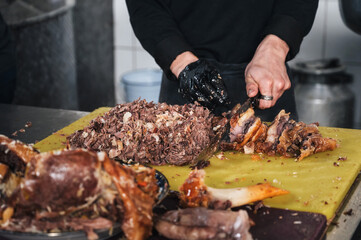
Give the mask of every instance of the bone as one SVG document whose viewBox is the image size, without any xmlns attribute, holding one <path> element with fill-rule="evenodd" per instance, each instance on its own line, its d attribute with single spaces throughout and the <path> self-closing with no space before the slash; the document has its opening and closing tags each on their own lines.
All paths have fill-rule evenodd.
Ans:
<svg viewBox="0 0 361 240">
<path fill-rule="evenodd" d="M 215 188 L 207 187 L 208 194 L 210 195 L 211 199 L 224 202 L 226 201 L 230 201 L 232 205 L 230 206 L 235 207 L 240 206 L 257 201 L 276 196 L 287 194 L 289 193 L 288 191 L 272 186 L 268 183 L 261 184 L 244 187 L 225 189 L 219 189 Z"/>
<path fill-rule="evenodd" d="M 245 187 L 222 189 L 209 187 L 204 183 L 205 171 L 195 169 L 190 173 L 188 178 L 180 188 L 180 198 L 183 205 L 187 207 L 207 207 L 220 209 L 238 207 L 250 203 L 272 197 L 288 194 L 288 191 L 272 186 L 268 183 L 259 184 Z"/>
</svg>

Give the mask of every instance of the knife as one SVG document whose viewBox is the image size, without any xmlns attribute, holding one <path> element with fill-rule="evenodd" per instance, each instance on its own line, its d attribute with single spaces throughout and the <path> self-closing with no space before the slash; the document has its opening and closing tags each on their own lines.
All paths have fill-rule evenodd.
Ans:
<svg viewBox="0 0 361 240">
<path fill-rule="evenodd" d="M 230 121 L 233 116 L 237 116 L 246 111 L 251 107 L 257 107 L 259 103 L 259 95 L 249 98 L 245 101 L 242 105 L 239 103 L 226 113 L 224 118 L 222 118 L 218 121 L 217 125 L 213 128 L 216 133 L 215 137 L 213 137 L 207 147 L 203 150 L 199 154 L 196 159 L 196 163 L 202 160 L 206 161 L 213 156 L 213 155 L 220 147 L 220 143 L 224 141 L 230 142 Z"/>
</svg>

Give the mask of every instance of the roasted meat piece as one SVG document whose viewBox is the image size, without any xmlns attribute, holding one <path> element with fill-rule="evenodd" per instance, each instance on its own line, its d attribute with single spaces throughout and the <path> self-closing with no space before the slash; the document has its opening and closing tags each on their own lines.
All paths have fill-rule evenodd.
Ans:
<svg viewBox="0 0 361 240">
<path fill-rule="evenodd" d="M 90 125 L 68 137 L 68 143 L 71 149 L 80 147 L 98 151 L 104 151 L 108 153 L 111 158 L 117 157 L 123 160 L 132 160 L 144 164 L 150 163 L 156 165 L 172 164 L 175 165 L 196 164 L 198 154 L 209 145 L 211 139 L 215 136 L 215 132 L 212 127 L 213 114 L 207 109 L 199 105 L 191 104 L 181 105 L 169 105 L 165 103 L 156 104 L 152 102 L 149 103 L 144 100 L 137 100 L 130 103 L 117 105 L 108 112 L 101 116 L 91 121 Z"/>
<path fill-rule="evenodd" d="M 306 157 L 310 155 L 315 153 L 322 152 L 335 149 L 337 146 L 337 141 L 331 138 L 325 138 L 319 133 L 318 128 L 318 124 L 316 123 L 306 125 L 304 122 L 292 123 L 293 127 L 288 131 L 283 132 L 279 139 L 279 143 L 277 146 L 277 152 L 287 157 L 297 157 L 298 160 L 301 160 Z"/>
<path fill-rule="evenodd" d="M 222 150 L 226 151 L 227 150 L 235 150 L 239 151 L 243 149 L 246 153 L 249 152 L 254 152 L 255 143 L 264 141 L 265 133 L 267 129 L 266 125 L 261 122 L 261 119 L 255 116 L 253 108 L 249 108 L 246 112 L 242 113 L 239 115 L 234 115 L 230 120 L 230 132 L 229 136 L 230 140 L 230 143 L 224 142 L 220 144 Z"/>
<path fill-rule="evenodd" d="M 251 107 L 245 112 L 243 113 L 238 116 L 231 118 L 230 123 L 231 128 L 230 131 L 230 141 L 233 142 L 235 141 L 241 146 L 245 145 L 255 134 L 260 127 L 261 123 L 261 122 L 260 118 L 259 118 L 254 115 L 254 111 Z"/>
<path fill-rule="evenodd" d="M 13 172 L 21 175 L 24 173 L 26 165 L 30 160 L 34 156 L 38 154 L 38 153 L 31 145 L 27 145 L 17 140 L 11 139 L 3 135 L 0 135 L 0 163 L 2 163 L 9 167 Z"/>
<path fill-rule="evenodd" d="M 261 152 L 266 153 L 269 155 L 275 155 L 276 153 L 279 138 L 281 135 L 283 131 L 287 130 L 290 125 L 288 124 L 287 124 L 289 120 L 289 113 L 284 113 L 286 112 L 282 109 L 278 115 L 277 115 L 272 123 L 268 128 L 266 134 L 266 138 L 264 142 L 259 142 L 257 145 L 257 152 Z"/>
<path fill-rule="evenodd" d="M 0 198 L 0 202 L 2 206 L 4 202 L 12 193 L 15 189 L 20 183 L 22 177 L 24 176 L 27 163 L 30 162 L 31 158 L 38 155 L 38 151 L 37 151 L 30 145 L 24 144 L 20 141 L 11 139 L 3 135 L 0 135 Z"/>
<path fill-rule="evenodd" d="M 233 150 L 242 151 L 247 154 L 260 153 L 264 153 L 268 155 L 274 155 L 279 154 L 286 157 L 293 157 L 297 160 L 302 160 L 303 158 L 315 153 L 331 150 L 334 150 L 337 146 L 337 140 L 330 138 L 325 138 L 320 134 L 317 123 L 307 124 L 300 122 L 296 122 L 289 118 L 289 114 L 282 109 L 271 124 L 267 126 L 255 117 L 253 109 L 251 108 L 242 114 L 233 116 L 231 120 L 230 138 L 230 142 L 222 142 L 220 145 L 222 150 Z"/>
<path fill-rule="evenodd" d="M 265 199 L 265 198 L 288 194 L 288 191 L 271 186 L 269 183 L 258 184 L 253 186 L 234 188 L 222 189 L 218 189 L 207 186 L 204 182 L 205 174 L 205 170 L 196 170 L 191 171 L 188 177 L 179 189 L 181 204 L 186 207 L 204 207 L 218 209 L 224 209 L 241 206 L 246 204 Z"/>
<path fill-rule="evenodd" d="M 252 240 L 252 236 L 249 232 L 251 222 L 246 211 L 244 210 L 235 211 L 221 210 L 213 210 L 201 207 L 196 208 L 191 208 L 169 211 L 159 217 L 155 224 L 155 227 L 160 234 L 170 239 L 199 240 L 208 240 L 212 239 L 221 240 L 231 239 L 246 240 Z"/>
<path fill-rule="evenodd" d="M 0 228 L 8 230 L 19 231 L 44 232 L 78 230 L 83 230 L 87 232 L 89 239 L 94 237 L 93 229 L 111 228 L 118 221 L 127 239 L 144 239 L 151 234 L 152 224 L 152 211 L 158 192 L 158 188 L 155 176 L 155 170 L 140 165 L 124 166 L 109 158 L 105 152 L 93 152 L 82 149 L 74 150 L 65 150 L 42 153 L 36 153 L 29 161 L 17 185 L 7 194 L 2 196 L 1 216 L 2 216 Z M 0 154 L 5 163 L 11 160 L 10 155 Z M 2 186 L 6 190 L 7 184 Z"/>
</svg>

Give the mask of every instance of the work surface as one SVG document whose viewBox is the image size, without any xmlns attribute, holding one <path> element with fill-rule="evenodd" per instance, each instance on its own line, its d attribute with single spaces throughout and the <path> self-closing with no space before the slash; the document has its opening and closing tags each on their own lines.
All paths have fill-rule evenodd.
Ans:
<svg viewBox="0 0 361 240">
<path fill-rule="evenodd" d="M 290 190 L 291 194 L 285 198 L 281 197 L 275 198 L 265 203 L 274 206 L 281 205 L 284 207 L 285 202 L 294 202 L 296 206 L 306 206 L 308 211 L 312 211 L 320 206 L 329 206 L 336 209 L 340 202 L 336 203 L 331 201 L 348 191 L 344 189 L 344 182 L 348 181 L 351 185 L 352 180 L 358 173 L 360 167 L 359 160 L 354 162 L 354 149 L 360 150 L 360 148 L 354 147 L 342 147 L 350 143 L 356 144 L 360 136 L 358 135 L 360 131 L 347 129 L 321 129 L 323 134 L 341 140 L 341 147 L 333 152 L 314 155 L 315 158 L 307 158 L 303 160 L 301 165 L 291 159 L 271 158 L 267 157 L 256 160 L 252 160 L 249 155 L 245 155 L 226 153 L 226 159 L 222 160 L 215 158 L 211 158 L 211 165 L 206 170 L 208 174 L 210 172 L 216 176 L 208 178 L 212 180 L 207 184 L 218 187 L 223 186 L 230 187 L 253 184 L 266 180 L 271 182 L 275 186 L 284 188 Z M 354 213 L 350 216 L 342 214 L 337 220 L 340 227 L 332 227 L 327 235 L 327 239 L 349 239 L 344 237 L 340 238 L 338 234 L 348 234 L 348 236 L 355 230 L 360 218 L 360 214 L 357 209 L 358 207 L 357 197 L 359 198 L 359 188 L 357 188 L 350 201 L 347 201 L 345 211 L 352 208 Z M 36 112 L 32 108 L 31 115 L 19 114 L 15 116 L 21 116 L 23 123 L 16 128 L 4 130 L 0 128 L 0 133 L 7 134 L 24 127 L 25 121 L 32 121 L 33 127 L 28 130 L 24 133 L 18 133 L 20 137 L 30 132 L 37 126 L 42 125 L 42 130 L 48 129 L 48 135 L 54 132 L 49 130 L 50 126 L 44 126 L 41 120 L 41 116 L 36 116 Z M 173 175 L 174 171 L 167 173 L 167 166 L 159 168 L 168 177 L 174 190 L 189 171 L 188 167 L 179 168 L 175 176 Z M 304 190 L 312 189 L 314 185 L 319 186 L 320 194 L 323 198 L 321 204 L 317 203 L 312 203 L 316 196 L 309 195 L 309 198 L 304 198 L 300 199 L 296 188 L 290 189 L 293 185 Z M 236 171 L 220 181 L 216 178 L 217 174 L 223 175 L 221 166 L 228 166 Z M 333 184 L 330 191 L 326 191 L 322 192 L 327 181 L 331 181 Z M 60 139 L 66 135 L 60 131 L 50 136 Z M 78 127 L 83 126 L 84 122 L 88 122 L 94 115 L 88 115 Z M 55 122 L 57 114 L 50 109 L 46 116 L 53 115 Z M 57 148 L 56 144 L 47 141 L 49 147 Z M 270 166 L 276 166 L 274 172 L 267 172 Z M 347 161 L 338 161 L 338 157 L 347 157 Z M 319 166 L 315 168 L 314 161 L 319 161 Z M 305 181 L 305 177 L 312 178 L 310 182 Z M 256 177 L 255 173 L 263 173 L 262 176 Z M 357 134 L 354 139 L 348 133 Z M 245 168 L 246 164 L 252 166 L 249 170 Z M 333 177 L 323 179 L 324 175 Z M 339 163 L 339 166 L 334 166 L 334 162 Z M 73 121 L 81 116 L 73 117 Z M 85 117 L 86 113 L 79 113 Z M 352 201 L 356 197 L 356 204 Z M 36 123 L 34 118 L 39 119 Z M 0 123 L 0 127 L 5 125 Z M 58 110 L 59 113 L 64 110 Z"/>
</svg>

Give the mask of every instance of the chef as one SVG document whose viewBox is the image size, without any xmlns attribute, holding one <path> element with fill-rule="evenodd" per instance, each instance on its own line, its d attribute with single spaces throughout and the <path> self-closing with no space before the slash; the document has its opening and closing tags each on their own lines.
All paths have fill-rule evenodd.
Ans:
<svg viewBox="0 0 361 240">
<path fill-rule="evenodd" d="M 142 45 L 154 58 L 157 63 L 163 70 L 163 75 L 159 101 L 171 104 L 182 104 L 196 101 L 212 110 L 218 114 L 233 106 L 259 94 L 261 99 L 256 114 L 266 121 L 271 121 L 282 108 L 291 113 L 291 117 L 297 121 L 297 115 L 294 94 L 294 86 L 286 62 L 292 59 L 298 53 L 302 40 L 309 32 L 313 23 L 319 0 L 193 0 L 126 0 L 132 26 L 137 37 Z"/>
<path fill-rule="evenodd" d="M 0 13 L 0 103 L 11 103 L 12 101 L 15 89 L 16 68 L 15 63 L 15 47 L 10 37 L 10 33 L 8 28 Z"/>
</svg>

